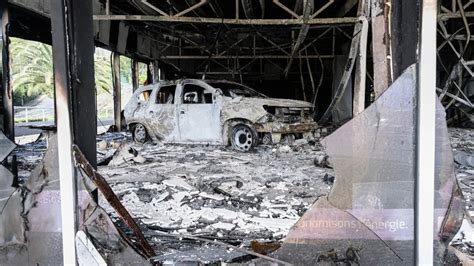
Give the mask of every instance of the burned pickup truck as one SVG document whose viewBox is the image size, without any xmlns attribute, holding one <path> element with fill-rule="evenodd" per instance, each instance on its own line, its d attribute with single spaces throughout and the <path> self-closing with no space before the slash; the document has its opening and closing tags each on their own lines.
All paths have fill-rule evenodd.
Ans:
<svg viewBox="0 0 474 266">
<path fill-rule="evenodd" d="M 141 87 L 137 89 L 125 107 L 124 116 L 128 129 L 132 132 L 134 140 L 142 143 L 150 139 L 176 143 L 202 143 L 230 145 L 235 149 L 241 151 L 248 151 L 260 143 L 269 144 L 280 142 L 282 138 L 288 137 L 295 138 L 310 138 L 317 126 L 313 119 L 313 111 L 311 103 L 295 100 L 270 98 L 246 86 L 233 82 L 190 79 L 183 79 L 175 81 L 165 81 Z"/>
</svg>

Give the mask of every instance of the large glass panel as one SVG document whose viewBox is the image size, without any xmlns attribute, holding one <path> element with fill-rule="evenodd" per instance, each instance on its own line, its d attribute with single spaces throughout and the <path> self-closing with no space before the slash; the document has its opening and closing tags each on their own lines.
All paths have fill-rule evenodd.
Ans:
<svg viewBox="0 0 474 266">
<path fill-rule="evenodd" d="M 278 252 L 280 259 L 293 263 L 308 265 L 325 261 L 353 261 L 368 265 L 385 264 L 414 264 L 415 200 L 415 152 L 416 68 L 412 66 L 390 86 L 386 92 L 362 113 L 341 127 L 322 141 L 326 149 L 336 175 L 334 185 L 328 196 L 317 200 L 292 229 L 288 235 L 284 244 Z M 439 263 L 444 255 L 445 247 L 458 229 L 462 212 L 461 204 L 453 170 L 453 162 L 443 107 L 438 103 L 437 110 L 435 196 L 435 261 Z"/>
</svg>

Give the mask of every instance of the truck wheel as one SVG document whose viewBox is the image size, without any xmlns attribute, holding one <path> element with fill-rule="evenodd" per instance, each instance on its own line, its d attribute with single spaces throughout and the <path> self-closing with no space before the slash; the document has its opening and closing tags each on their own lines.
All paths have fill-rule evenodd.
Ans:
<svg viewBox="0 0 474 266">
<path fill-rule="evenodd" d="M 148 136 L 147 133 L 145 126 L 141 124 L 136 124 L 133 129 L 133 140 L 139 143 L 145 143 L 147 139 Z"/>
<path fill-rule="evenodd" d="M 257 139 L 256 135 L 252 129 L 248 126 L 244 124 L 238 124 L 233 127 L 231 133 L 231 143 L 233 148 L 238 151 L 245 152 L 246 152 L 252 149 L 257 143 Z"/>
</svg>

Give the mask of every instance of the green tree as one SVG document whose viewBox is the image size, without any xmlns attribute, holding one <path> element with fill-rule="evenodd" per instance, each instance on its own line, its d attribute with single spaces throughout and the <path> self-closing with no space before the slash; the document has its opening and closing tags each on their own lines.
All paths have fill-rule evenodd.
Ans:
<svg viewBox="0 0 474 266">
<path fill-rule="evenodd" d="M 97 94 L 107 93 L 111 95 L 112 89 L 112 73 L 110 53 L 109 51 L 100 48 L 96 48 L 96 52 L 94 56 L 95 66 L 95 82 L 97 90 Z"/>
<path fill-rule="evenodd" d="M 10 49 L 12 61 L 11 76 L 12 87 L 14 91 L 14 97 L 17 103 L 20 101 L 28 100 L 45 93 L 49 97 L 53 97 L 53 85 L 52 54 L 50 46 L 40 43 L 20 39 L 12 38 Z"/>
<path fill-rule="evenodd" d="M 54 77 L 52 53 L 51 46 L 42 43 L 15 38 L 11 38 L 10 50 L 12 61 L 11 78 L 15 104 L 22 104 L 40 95 L 46 95 L 51 98 L 54 96 Z M 97 90 L 97 94 L 106 93 L 110 93 L 112 86 L 112 78 L 110 62 L 110 53 L 102 49 L 97 49 L 102 51 L 95 54 L 95 81 Z"/>
</svg>

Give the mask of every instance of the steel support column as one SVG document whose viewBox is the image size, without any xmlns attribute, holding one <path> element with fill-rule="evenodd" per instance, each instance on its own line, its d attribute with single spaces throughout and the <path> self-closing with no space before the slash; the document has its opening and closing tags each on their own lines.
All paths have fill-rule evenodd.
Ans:
<svg viewBox="0 0 474 266">
<path fill-rule="evenodd" d="M 153 73 L 152 75 L 153 64 L 152 62 L 148 62 L 147 65 L 147 74 L 146 72 L 147 77 L 146 84 L 152 84 L 153 82 Z"/>
<path fill-rule="evenodd" d="M 415 208 L 415 223 L 416 265 L 433 265 L 434 217 L 435 168 L 435 156 L 436 102 L 436 62 L 437 44 L 436 40 L 437 36 L 437 0 L 421 0 L 420 28 L 418 70 L 417 112 L 416 159 L 417 166 Z"/>
<path fill-rule="evenodd" d="M 388 87 L 392 81 L 391 53 L 390 34 L 390 30 L 388 22 L 389 20 L 390 14 L 386 5 L 387 0 L 371 0 L 371 14 L 372 36 L 372 47 L 374 70 L 374 86 L 375 98 L 378 98 Z"/>
<path fill-rule="evenodd" d="M 121 88 L 120 68 L 121 70 L 120 61 L 120 54 L 114 52 L 112 56 L 112 61 L 113 81 L 114 87 L 113 85 L 113 90 L 114 112 L 114 123 L 116 131 L 120 131 L 122 127 L 121 118 L 121 92 L 122 86 Z"/>
<path fill-rule="evenodd" d="M 9 14 L 6 1 L 2 1 L 0 4 L 1 28 L 0 36 L 1 44 L 1 63 L 2 61 L 1 79 L 2 81 L 0 90 L 2 94 L 2 104 L 1 108 L 0 113 L 3 117 L 3 129 L 4 133 L 10 140 L 14 141 L 14 121 L 13 98 L 13 92 L 11 87 L 10 78 L 10 64 L 9 45 L 8 28 L 9 18 Z"/>
<path fill-rule="evenodd" d="M 418 30 L 418 21 L 419 17 L 418 6 L 420 1 L 392 1 L 391 14 L 391 28 L 392 36 L 391 40 L 392 50 L 392 55 L 393 78 L 394 80 L 400 76 L 408 67 L 417 62 Z"/>
<path fill-rule="evenodd" d="M 154 60 L 152 64 L 152 79 L 153 83 L 157 83 L 162 77 L 160 77 L 159 61 L 155 60 Z"/>
<path fill-rule="evenodd" d="M 139 86 L 139 62 L 133 58 L 131 66 L 132 79 L 132 83 L 133 93 Z"/>
<path fill-rule="evenodd" d="M 366 63 L 367 55 L 368 29 L 368 20 L 366 19 L 369 10 L 367 0 L 359 0 L 359 10 L 358 15 L 363 18 L 360 23 L 362 23 L 361 38 L 359 46 L 359 51 L 355 67 L 355 78 L 353 98 L 353 116 L 355 116 L 362 112 L 365 108 L 366 81 L 366 75 L 367 67 Z"/>
<path fill-rule="evenodd" d="M 57 113 L 58 149 L 61 199 L 62 238 L 63 242 L 63 261 L 65 265 L 76 264 L 75 237 L 77 225 L 76 207 L 77 195 L 77 182 L 72 153 L 72 143 L 76 144 L 83 152 L 90 163 L 96 168 L 96 132 L 97 128 L 96 113 L 96 97 L 94 75 L 94 46 L 93 35 L 92 6 L 91 0 L 59 0 L 51 2 L 51 16 L 54 66 L 56 103 Z"/>
</svg>

